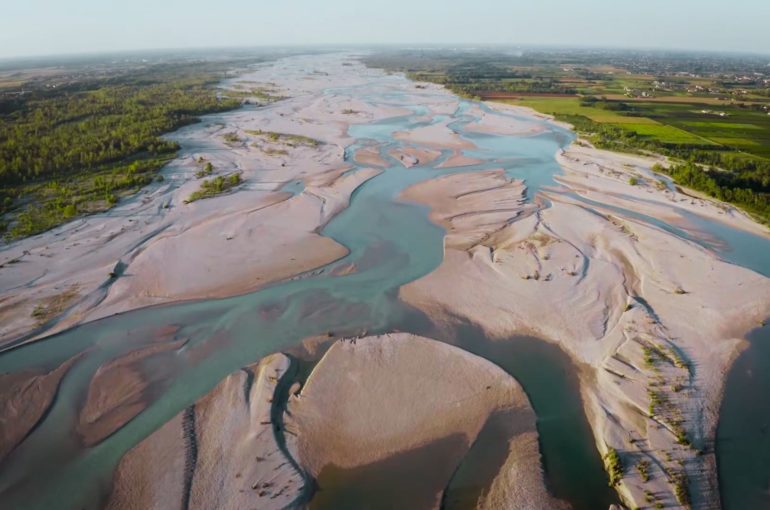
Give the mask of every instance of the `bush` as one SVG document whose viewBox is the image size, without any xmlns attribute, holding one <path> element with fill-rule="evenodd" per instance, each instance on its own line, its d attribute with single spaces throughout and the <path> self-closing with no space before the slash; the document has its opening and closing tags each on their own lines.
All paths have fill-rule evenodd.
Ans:
<svg viewBox="0 0 770 510">
<path fill-rule="evenodd" d="M 610 448 L 604 458 L 606 467 L 609 477 L 609 485 L 613 487 L 618 485 L 623 477 L 624 469 L 620 458 L 617 452 L 614 448 Z"/>
<path fill-rule="evenodd" d="M 64 207 L 63 211 L 62 211 L 65 218 L 70 218 L 74 217 L 77 213 L 77 209 L 75 205 L 71 204 L 68 204 L 68 205 Z"/>
<path fill-rule="evenodd" d="M 211 175 L 213 173 L 214 169 L 213 164 L 210 162 L 206 162 L 203 169 L 199 170 L 195 173 L 196 178 L 200 178 Z"/>
<path fill-rule="evenodd" d="M 226 192 L 242 183 L 242 179 L 240 174 L 235 173 L 227 176 L 218 176 L 213 179 L 203 181 L 199 190 L 191 194 L 185 202 L 186 203 L 190 203 L 201 199 L 210 198 Z"/>
<path fill-rule="evenodd" d="M 224 140 L 229 143 L 236 143 L 242 141 L 236 132 L 230 132 L 223 135 Z"/>
<path fill-rule="evenodd" d="M 689 491 L 689 482 L 686 473 L 683 471 L 675 474 L 673 476 L 672 482 L 674 486 L 674 493 L 679 503 L 683 506 L 688 507 L 691 503 L 691 499 Z"/>
<path fill-rule="evenodd" d="M 646 460 L 641 460 L 637 463 L 636 467 L 643 481 L 646 482 L 650 479 L 649 471 L 650 463 Z"/>
</svg>

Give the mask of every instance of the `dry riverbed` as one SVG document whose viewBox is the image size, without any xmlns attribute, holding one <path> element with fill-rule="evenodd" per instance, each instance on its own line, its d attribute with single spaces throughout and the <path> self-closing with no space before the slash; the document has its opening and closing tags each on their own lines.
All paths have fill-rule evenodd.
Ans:
<svg viewBox="0 0 770 510">
<path fill-rule="evenodd" d="M 718 508 L 713 440 L 725 373 L 745 343 L 742 336 L 770 314 L 770 280 L 719 258 L 715 251 L 640 219 L 637 212 L 679 227 L 698 240 L 713 241 L 690 220 L 698 216 L 765 237 L 768 231 L 729 206 L 685 194 L 649 169 L 660 160 L 599 151 L 579 141 L 555 156 L 563 171 L 554 184 L 531 197 L 525 181 L 510 178 L 502 168 L 464 169 L 481 163 L 475 143 L 451 129 L 452 119 L 430 120 L 392 135 L 403 144 L 386 151 L 367 142 L 349 156 L 349 127 L 414 113 L 407 109 L 361 101 L 331 90 L 364 85 L 380 71 L 368 70 L 344 56 L 325 57 L 323 70 L 312 69 L 312 59 L 282 61 L 261 67 L 241 80 L 269 84 L 286 100 L 211 117 L 171 135 L 184 149 L 163 173 L 164 179 L 106 213 L 90 216 L 0 250 L 0 348 L 31 341 L 84 322 L 151 305 L 239 294 L 307 273 L 345 256 L 349 249 L 319 232 L 347 206 L 355 190 L 384 171 L 414 172 L 432 163 L 447 174 L 412 185 L 398 199 L 428 206 L 431 221 L 445 229 L 443 261 L 436 270 L 400 288 L 399 299 L 425 313 L 437 325 L 469 321 L 497 340 L 525 333 L 559 345 L 578 367 L 585 410 L 601 455 L 617 451 L 622 469 L 617 488 L 628 507 L 682 507 L 685 487 L 695 508 Z M 500 368 L 456 347 L 404 333 L 335 340 L 330 332 L 325 351 L 306 378 L 299 376 L 295 358 L 278 352 L 242 368 L 129 451 L 118 465 L 108 497 L 108 508 L 284 508 L 294 506 L 334 508 L 377 494 L 394 498 L 393 486 L 403 489 L 401 504 L 433 509 L 457 490 L 455 475 L 486 430 L 506 438 L 493 473 L 475 480 L 484 489 L 472 496 L 477 508 L 559 508 L 567 505 L 548 494 L 543 479 L 534 413 L 520 385 Z M 96 366 L 76 415 L 72 436 L 81 448 L 93 448 L 142 413 L 167 382 L 147 367 L 169 366 L 188 341 L 171 328 L 157 341 Z M 77 356 L 56 367 L 0 375 L 4 403 L 0 409 L 0 461 L 11 453 L 46 414 Z M 512 106 L 474 104 L 468 111 L 478 119 L 465 127 L 474 135 L 536 137 L 546 130 L 532 122 L 533 112 Z M 434 115 L 452 115 L 460 101 L 432 84 L 415 91 L 406 81 L 401 91 Z M 185 203 L 205 179 L 240 174 L 241 183 L 218 197 Z M 376 254 L 333 269 L 335 276 L 351 275 L 378 264 Z M 352 173 L 349 157 L 363 167 Z"/>
</svg>

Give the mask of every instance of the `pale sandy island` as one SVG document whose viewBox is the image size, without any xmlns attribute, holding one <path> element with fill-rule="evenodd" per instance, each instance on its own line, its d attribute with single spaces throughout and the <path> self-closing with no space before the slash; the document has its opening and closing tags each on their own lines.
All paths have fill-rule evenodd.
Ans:
<svg viewBox="0 0 770 510">
<path fill-rule="evenodd" d="M 347 250 L 332 239 L 316 234 L 315 230 L 346 206 L 353 190 L 380 171 L 363 169 L 357 172 L 340 176 L 338 172 L 311 177 L 303 193 L 252 211 L 239 211 L 229 215 L 220 215 L 210 220 L 190 226 L 182 236 L 160 233 L 154 242 L 155 250 L 140 252 L 132 262 L 131 271 L 146 277 L 141 279 L 122 278 L 113 284 L 110 294 L 92 318 L 109 315 L 118 310 L 174 300 L 221 297 L 247 292 L 267 283 L 284 279 L 340 258 L 347 254 Z M 175 260 L 174 264 L 165 264 L 166 260 Z"/>
<path fill-rule="evenodd" d="M 438 508 L 444 488 L 449 485 L 452 474 L 485 423 L 494 413 L 505 413 L 506 424 L 512 436 L 507 446 L 509 454 L 479 508 L 559 508 L 558 502 L 549 497 L 543 485 L 533 412 L 520 386 L 502 370 L 489 362 L 451 346 L 408 334 L 393 334 L 382 336 L 336 342 L 317 365 L 300 393 L 289 402 L 290 429 L 297 433 L 296 455 L 314 476 L 320 475 L 320 497 L 324 497 L 323 470 L 330 467 L 351 470 L 374 464 L 445 438 L 459 437 L 454 454 L 445 452 L 445 459 L 426 462 L 417 484 L 429 486 L 433 481 L 435 494 L 414 489 L 412 504 L 420 508 Z M 415 482 L 404 478 L 394 485 L 408 492 Z"/>
<path fill-rule="evenodd" d="M 471 149 L 475 147 L 473 143 L 461 137 L 450 129 L 448 125 L 451 121 L 447 121 L 441 122 L 427 126 L 415 128 L 407 132 L 398 132 L 394 133 L 394 138 L 414 144 L 435 148 Z"/>
<path fill-rule="evenodd" d="M 466 124 L 465 129 L 467 131 L 495 135 L 507 135 L 522 136 L 538 134 L 546 131 L 546 127 L 541 124 L 536 124 L 531 121 L 532 117 L 531 113 L 513 109 L 493 108 L 498 111 L 509 113 L 520 114 L 528 120 L 519 120 L 510 116 L 503 116 L 494 114 L 490 114 L 484 111 L 479 107 L 475 107 L 469 110 L 479 120 Z"/>
<path fill-rule="evenodd" d="M 271 403 L 278 384 L 291 364 L 285 355 L 276 354 L 229 376 L 193 406 L 182 412 L 132 449 L 123 457 L 113 477 L 113 484 L 106 508 L 112 510 L 179 508 L 185 500 L 189 509 L 235 508 L 255 508 L 275 510 L 291 507 L 302 495 L 306 482 L 303 474 L 279 448 L 271 419 Z"/>
<path fill-rule="evenodd" d="M 681 460 L 692 484 L 691 489 L 695 508 L 711 508 L 710 503 L 719 500 L 712 448 L 704 455 L 677 443 L 677 435 L 684 434 L 698 446 L 713 444 L 719 402 L 726 371 L 743 343 L 742 336 L 770 314 L 770 280 L 756 273 L 719 260 L 713 253 L 664 231 L 608 211 L 593 209 L 555 191 L 547 194 L 552 205 L 535 214 L 522 200 L 523 185 L 508 180 L 499 172 L 461 174 L 436 179 L 410 187 L 402 196 L 431 206 L 431 218 L 447 229 L 444 260 L 436 271 L 401 288 L 401 299 L 429 313 L 435 320 L 451 320 L 447 313 L 465 318 L 483 327 L 491 336 L 505 338 L 517 333 L 532 334 L 559 344 L 579 364 L 586 410 L 601 453 L 612 447 L 622 452 L 626 467 L 645 459 L 650 462 L 651 481 L 644 483 L 636 469 L 627 468 L 619 490 L 629 506 L 645 506 L 644 490 L 653 490 L 668 509 L 679 505 L 663 468 L 679 473 Z M 625 179 L 625 206 L 635 210 L 634 196 L 649 197 L 645 186 L 629 186 L 627 177 L 638 170 L 626 166 L 625 156 L 612 163 L 619 176 L 599 172 L 599 165 L 579 165 L 580 174 L 565 164 L 566 175 L 560 181 L 582 193 L 589 182 L 594 201 L 618 201 L 617 184 Z M 743 225 L 745 216 L 726 214 L 722 206 L 705 201 L 693 205 L 701 214 Z M 592 158 L 593 152 L 581 148 L 578 157 L 570 149 L 564 157 Z M 649 415 L 650 391 L 655 392 L 660 402 Z M 604 163 L 612 162 L 611 153 L 596 153 Z M 662 206 L 671 202 L 662 191 L 658 200 Z"/>
<path fill-rule="evenodd" d="M 173 357 L 174 352 L 184 346 L 185 340 L 158 342 L 105 363 L 97 370 L 90 382 L 84 405 L 80 411 L 76 431 L 83 446 L 93 446 L 112 434 L 145 409 L 149 395 L 161 381 L 162 377 L 157 371 L 151 371 L 143 369 L 143 363 L 152 358 L 156 362 L 167 362 L 170 358 L 164 359 L 164 354 Z"/>
<path fill-rule="evenodd" d="M 568 129 L 572 129 L 572 125 L 561 121 L 557 121 L 553 116 L 541 113 L 531 108 L 512 104 L 488 101 L 484 103 L 494 111 L 509 114 L 540 119 L 547 120 L 555 125 Z M 490 132 L 494 132 L 491 129 Z"/>
<path fill-rule="evenodd" d="M 81 355 L 77 355 L 49 372 L 35 371 L 26 371 L 9 374 L 0 374 L 0 463 L 12 451 L 43 418 L 53 402 L 61 380 Z"/>
<path fill-rule="evenodd" d="M 354 160 L 358 163 L 364 165 L 381 168 L 387 167 L 388 163 L 380 156 L 379 147 L 375 146 L 366 146 L 368 147 L 363 147 L 357 150 L 354 155 Z"/>
<path fill-rule="evenodd" d="M 276 389 L 289 383 L 290 361 L 285 355 L 275 354 L 226 378 L 211 392 L 127 453 L 115 473 L 108 509 L 165 508 L 189 496 L 189 508 L 249 508 L 272 509 L 303 506 L 317 484 L 315 496 L 324 507 L 332 509 L 338 488 L 324 476 L 324 470 L 334 468 L 353 473 L 366 473 L 374 466 L 405 454 L 425 468 L 410 477 L 409 470 L 380 468 L 379 476 L 354 475 L 350 479 L 369 484 L 370 495 L 394 486 L 377 486 L 388 481 L 396 483 L 409 505 L 421 508 L 438 508 L 443 492 L 452 489 L 452 476 L 478 434 L 489 420 L 501 421 L 507 439 L 499 446 L 509 452 L 498 473 L 488 484 L 476 508 L 505 508 L 552 509 L 566 507 L 547 494 L 541 472 L 534 413 L 520 385 L 495 365 L 447 344 L 406 334 L 389 335 L 336 341 L 313 370 L 303 388 L 291 387 L 288 406 L 279 423 L 271 409 L 279 396 Z M 412 455 L 436 443 L 443 449 L 426 456 Z M 194 443 L 197 458 L 192 468 L 185 461 Z M 275 443 L 278 436 L 285 437 L 287 451 Z"/>
<path fill-rule="evenodd" d="M 703 197 L 692 191 L 683 192 L 673 185 L 668 177 L 650 171 L 654 163 L 669 165 L 665 159 L 617 153 L 593 148 L 585 142 L 570 145 L 570 147 L 557 155 L 557 160 L 566 173 L 556 179 L 587 198 L 627 208 L 631 205 L 637 211 L 685 228 L 692 228 L 683 212 L 691 213 L 724 223 L 728 226 L 770 238 L 769 228 L 754 221 L 747 215 L 732 205 Z M 636 179 L 637 185 L 628 184 L 631 177 Z"/>
<path fill-rule="evenodd" d="M 452 155 L 444 161 L 439 164 L 436 168 L 456 168 L 475 165 L 483 162 L 478 159 L 469 157 L 465 155 L 459 150 L 455 149 Z"/>
<path fill-rule="evenodd" d="M 230 82 L 268 82 L 287 99 L 263 108 L 249 108 L 205 118 L 203 123 L 189 126 L 169 136 L 183 145 L 179 157 L 162 172 L 165 181 L 151 185 L 108 212 L 79 219 L 48 232 L 0 248 L 0 346 L 25 335 L 47 334 L 90 320 L 139 307 L 185 299 L 219 297 L 247 292 L 263 285 L 308 271 L 344 256 L 348 251 L 337 243 L 316 233 L 331 217 L 345 207 L 352 191 L 378 171 L 365 170 L 342 176 L 338 175 L 350 166 L 344 162 L 344 147 L 353 142 L 347 135 L 347 126 L 410 113 L 403 109 L 370 105 L 341 94 L 320 94 L 330 86 L 354 86 L 368 82 L 371 73 L 360 66 L 343 66 L 343 55 L 325 60 L 332 73 L 304 81 L 311 56 L 280 60 Z M 207 160 L 214 164 L 214 176 L 239 172 L 245 182 L 235 192 L 185 205 L 184 201 L 201 185 L 194 175 Z M 302 135 L 321 142 L 315 146 L 272 142 L 258 131 Z M 280 191 L 285 182 L 310 183 L 296 196 Z M 228 144 L 222 136 L 234 132 L 240 141 Z M 33 311 L 43 308 L 47 313 L 33 317 Z"/>
</svg>

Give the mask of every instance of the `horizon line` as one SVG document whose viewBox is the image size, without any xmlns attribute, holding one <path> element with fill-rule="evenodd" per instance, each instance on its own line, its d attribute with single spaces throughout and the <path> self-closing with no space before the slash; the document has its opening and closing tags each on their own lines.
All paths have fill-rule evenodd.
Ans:
<svg viewBox="0 0 770 510">
<path fill-rule="evenodd" d="M 50 60 L 72 58 L 103 57 L 125 55 L 159 54 L 168 53 L 225 51 L 276 50 L 301 50 L 324 49 L 334 50 L 390 48 L 399 49 L 490 49 L 567 50 L 668 53 L 676 53 L 721 56 L 736 56 L 770 57 L 770 50 L 742 50 L 728 49 L 722 50 L 656 46 L 635 46 L 542 44 L 532 43 L 455 43 L 449 42 L 427 43 L 404 43 L 382 42 L 380 43 L 287 43 L 244 45 L 228 45 L 140 48 L 129 48 L 99 51 L 86 50 L 61 53 L 36 53 L 11 56 L 0 56 L 0 62 L 7 63 L 18 61 Z"/>
</svg>

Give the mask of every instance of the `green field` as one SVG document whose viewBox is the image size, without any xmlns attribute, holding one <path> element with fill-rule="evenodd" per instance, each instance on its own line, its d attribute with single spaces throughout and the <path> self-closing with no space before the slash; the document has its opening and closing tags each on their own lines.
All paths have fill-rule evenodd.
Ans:
<svg viewBox="0 0 770 510">
<path fill-rule="evenodd" d="M 596 123 L 613 125 L 665 145 L 724 148 L 742 151 L 764 158 L 770 157 L 770 117 L 763 112 L 742 109 L 732 105 L 722 105 L 714 107 L 714 112 L 724 112 L 727 116 L 721 117 L 714 113 L 702 113 L 708 105 L 685 102 L 629 102 L 630 112 L 619 112 L 597 107 L 582 105 L 579 98 L 543 96 L 504 101 L 504 102 L 532 108 L 540 112 L 562 117 L 569 116 L 583 116 Z M 616 100 L 610 103 L 622 103 Z"/>
<path fill-rule="evenodd" d="M 667 170 L 661 167 L 660 171 L 668 173 L 679 183 L 723 200 L 732 202 L 755 214 L 759 220 L 767 222 L 770 218 L 770 198 L 766 191 L 770 185 L 770 116 L 748 105 L 721 105 L 713 110 L 702 105 L 686 102 L 627 102 L 615 100 L 587 100 L 579 98 L 551 97 L 528 97 L 520 100 L 506 100 L 505 102 L 529 107 L 572 123 L 576 129 L 598 146 L 613 150 L 659 152 L 682 162 Z M 709 167 L 723 169 L 704 172 Z"/>
<path fill-rule="evenodd" d="M 632 105 L 650 118 L 688 132 L 717 144 L 749 153 L 764 158 L 770 158 L 770 117 L 765 112 L 742 108 L 736 105 L 725 105 L 712 107 L 714 111 L 722 112 L 727 115 L 723 117 L 703 112 L 704 105 L 688 103 L 650 103 L 636 103 Z"/>
<path fill-rule="evenodd" d="M 596 122 L 604 123 L 625 124 L 647 124 L 654 125 L 659 123 L 649 118 L 627 116 L 619 113 L 599 108 L 587 106 L 581 106 L 579 98 L 572 98 L 556 97 L 552 98 L 544 97 L 542 98 L 530 98 L 518 100 L 505 100 L 509 103 L 532 108 L 543 113 L 554 115 L 582 115 Z"/>
<path fill-rule="evenodd" d="M 655 139 L 665 144 L 686 145 L 715 145 L 714 141 L 699 136 L 674 126 L 657 123 L 653 125 L 645 124 L 626 124 L 621 127 L 631 130 L 642 136 Z"/>
</svg>

